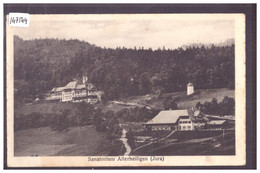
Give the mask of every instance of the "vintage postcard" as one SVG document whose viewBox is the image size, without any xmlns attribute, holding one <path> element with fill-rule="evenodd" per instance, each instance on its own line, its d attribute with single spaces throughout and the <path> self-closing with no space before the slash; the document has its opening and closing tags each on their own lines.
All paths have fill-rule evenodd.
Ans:
<svg viewBox="0 0 260 173">
<path fill-rule="evenodd" d="M 21 14 L 13 13 L 6 16 L 6 53 L 7 133 L 7 166 L 12 167 L 100 167 L 175 166 L 242 166 L 246 164 L 246 101 L 245 56 L 245 15 L 241 13 L 217 14 L 204 13 L 188 14 Z"/>
</svg>

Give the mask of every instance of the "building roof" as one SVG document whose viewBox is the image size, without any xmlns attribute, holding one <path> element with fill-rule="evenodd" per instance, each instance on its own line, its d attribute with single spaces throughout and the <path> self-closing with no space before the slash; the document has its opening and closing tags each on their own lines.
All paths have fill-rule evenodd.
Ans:
<svg viewBox="0 0 260 173">
<path fill-rule="evenodd" d="M 206 124 L 213 125 L 221 125 L 227 121 L 225 120 L 213 120 L 209 122 Z"/>
<path fill-rule="evenodd" d="M 188 116 L 188 111 L 186 110 L 169 110 L 165 111 L 162 111 L 156 116 L 151 120 L 144 124 L 172 124 L 176 123 L 180 116 Z"/>
<path fill-rule="evenodd" d="M 63 90 L 65 88 L 63 87 L 55 87 L 50 91 L 53 92 L 59 92 Z"/>
<path fill-rule="evenodd" d="M 192 83 L 188 83 L 187 86 L 193 86 L 193 84 Z"/>
<path fill-rule="evenodd" d="M 205 123 L 209 121 L 207 117 L 204 116 L 204 114 L 203 114 L 198 111 L 193 112 L 192 110 L 169 110 L 165 111 L 162 111 L 156 116 L 151 120 L 144 124 L 150 125 L 153 124 L 172 124 L 177 123 L 178 119 L 180 118 L 185 119 L 189 119 L 194 122 L 203 122 Z M 199 116 L 200 115 L 201 115 L 203 116 Z M 194 116 L 195 115 L 197 116 Z"/>
<path fill-rule="evenodd" d="M 58 92 L 62 91 L 65 87 L 57 87 L 56 90 L 56 92 Z"/>
<path fill-rule="evenodd" d="M 77 85 L 76 89 L 85 89 L 86 88 L 85 84 L 80 84 L 82 85 Z"/>
<path fill-rule="evenodd" d="M 58 92 L 68 89 L 66 90 L 77 89 L 86 89 L 86 87 L 89 91 L 93 91 L 97 92 L 97 91 L 96 87 L 92 84 L 91 83 L 87 83 L 83 84 L 77 80 L 78 81 L 72 81 L 68 83 L 65 87 L 55 87 L 50 91 L 53 92 Z"/>
<path fill-rule="evenodd" d="M 190 116 L 186 116 L 188 115 L 184 116 L 179 116 L 180 119 L 190 119 Z"/>
<path fill-rule="evenodd" d="M 71 81 L 73 82 L 69 82 L 65 87 L 65 89 L 75 89 L 77 87 L 78 81 Z"/>
<path fill-rule="evenodd" d="M 55 87 L 50 91 L 52 92 L 56 92 L 57 88 Z"/>
</svg>

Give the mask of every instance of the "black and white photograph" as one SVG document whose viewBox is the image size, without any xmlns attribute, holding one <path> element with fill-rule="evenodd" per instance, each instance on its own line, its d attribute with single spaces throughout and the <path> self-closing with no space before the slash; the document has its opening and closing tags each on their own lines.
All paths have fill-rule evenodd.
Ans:
<svg viewBox="0 0 260 173">
<path fill-rule="evenodd" d="M 32 166 L 60 166 L 60 164 L 51 163 L 52 159 L 81 158 L 83 163 L 70 160 L 70 166 L 122 165 L 157 165 L 170 166 L 175 163 L 195 165 L 225 165 L 237 161 L 234 165 L 244 164 L 245 148 L 245 79 L 238 75 L 245 74 L 244 59 L 245 47 L 244 43 L 245 23 L 245 16 L 240 14 L 56 14 L 32 14 L 27 20 L 28 26 L 12 26 L 11 23 L 20 22 L 18 18 L 7 17 L 7 97 L 7 130 L 11 135 L 7 137 L 8 153 L 12 155 L 10 161 L 15 165 L 26 164 L 25 159 L 33 159 Z M 17 159 L 19 164 L 13 163 Z"/>
</svg>

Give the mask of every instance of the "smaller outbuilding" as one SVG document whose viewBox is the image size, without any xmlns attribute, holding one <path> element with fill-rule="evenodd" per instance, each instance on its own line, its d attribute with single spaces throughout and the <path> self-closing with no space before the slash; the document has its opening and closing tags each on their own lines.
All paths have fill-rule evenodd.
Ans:
<svg viewBox="0 0 260 173">
<path fill-rule="evenodd" d="M 206 124 L 206 128 L 209 129 L 221 129 L 226 127 L 228 123 L 227 120 L 213 120 L 211 121 Z"/>
<path fill-rule="evenodd" d="M 192 83 L 188 83 L 187 86 L 187 95 L 190 95 L 194 93 L 194 85 Z"/>
</svg>

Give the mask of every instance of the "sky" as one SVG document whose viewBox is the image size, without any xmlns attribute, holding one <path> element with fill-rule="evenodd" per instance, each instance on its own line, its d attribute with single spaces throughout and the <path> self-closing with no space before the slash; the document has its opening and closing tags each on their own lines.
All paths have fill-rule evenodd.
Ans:
<svg viewBox="0 0 260 173">
<path fill-rule="evenodd" d="M 85 41 L 98 46 L 110 48 L 123 47 L 129 48 L 140 47 L 156 49 L 165 47 L 167 49 L 174 49 L 188 44 L 197 43 L 202 43 L 206 44 L 223 42 L 228 39 L 234 39 L 235 35 L 235 22 L 231 15 L 202 15 L 191 14 L 187 15 L 173 14 L 145 14 L 103 15 L 97 15 L 30 15 L 30 23 L 28 28 L 13 28 L 14 34 L 26 40 L 33 39 L 47 38 L 70 39 L 76 39 Z"/>
</svg>

